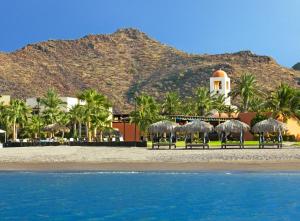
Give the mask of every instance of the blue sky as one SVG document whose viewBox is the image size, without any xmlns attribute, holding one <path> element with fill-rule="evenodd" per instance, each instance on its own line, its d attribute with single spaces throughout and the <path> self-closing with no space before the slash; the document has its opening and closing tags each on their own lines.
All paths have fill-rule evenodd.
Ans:
<svg viewBox="0 0 300 221">
<path fill-rule="evenodd" d="M 210 54 L 217 53 L 234 52 L 242 50 L 250 50 L 258 54 L 272 56 L 281 64 L 288 67 L 300 61 L 300 0 L 294 0 L 25 0 L 1 0 L 0 11 L 0 51 L 13 51 L 27 44 L 52 39 L 74 39 L 89 34 L 113 33 L 117 28 L 132 27 L 137 28 L 162 42 L 190 53 L 206 53 Z"/>
</svg>

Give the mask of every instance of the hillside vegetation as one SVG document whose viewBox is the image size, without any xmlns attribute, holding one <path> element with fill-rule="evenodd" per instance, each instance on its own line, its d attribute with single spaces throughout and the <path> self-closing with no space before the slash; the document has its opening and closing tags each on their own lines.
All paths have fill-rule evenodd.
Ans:
<svg viewBox="0 0 300 221">
<path fill-rule="evenodd" d="M 297 88 L 297 79 L 300 79 L 300 71 L 286 68 L 279 65 L 271 57 L 255 55 L 249 51 L 243 51 L 229 54 L 209 55 L 197 55 L 189 54 L 163 44 L 149 37 L 144 33 L 134 29 L 121 29 L 112 34 L 104 35 L 89 35 L 77 40 L 51 40 L 35 44 L 31 44 L 21 49 L 11 53 L 0 53 L 0 93 L 22 98 L 33 96 L 42 96 L 50 87 L 55 88 L 62 96 L 74 96 L 80 91 L 87 88 L 94 88 L 106 95 L 111 99 L 116 112 L 129 112 L 133 106 L 133 97 L 142 91 L 160 98 L 168 91 L 179 91 L 182 96 L 190 96 L 195 88 L 199 86 L 209 86 L 209 78 L 214 70 L 221 69 L 226 71 L 233 81 L 238 78 L 245 72 L 250 72 L 255 75 L 262 89 L 266 92 L 272 90 L 283 81 Z"/>
</svg>

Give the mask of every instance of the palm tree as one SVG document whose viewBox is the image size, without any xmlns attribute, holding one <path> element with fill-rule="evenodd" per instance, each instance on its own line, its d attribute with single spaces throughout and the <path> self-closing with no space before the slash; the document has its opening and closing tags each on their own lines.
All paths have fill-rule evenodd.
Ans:
<svg viewBox="0 0 300 221">
<path fill-rule="evenodd" d="M 12 132 L 13 136 L 12 137 L 13 141 L 16 141 L 18 137 L 18 130 L 20 126 L 26 122 L 31 112 L 30 108 L 28 108 L 26 104 L 23 100 L 15 99 L 10 102 L 10 106 L 8 107 L 7 108 L 7 113 L 6 111 L 8 121 L 10 121 L 12 126 Z"/>
<path fill-rule="evenodd" d="M 111 120 L 109 117 L 110 113 L 107 111 L 97 111 L 92 117 L 92 122 L 93 136 L 97 141 L 97 133 L 99 129 L 99 140 L 102 141 L 102 136 L 103 130 L 111 128 Z"/>
<path fill-rule="evenodd" d="M 234 113 L 236 113 L 236 110 L 233 106 L 229 105 L 225 105 L 224 113 L 226 113 L 227 114 L 229 118 L 233 116 Z"/>
<path fill-rule="evenodd" d="M 10 136 L 8 135 L 12 134 L 12 121 L 11 123 L 9 113 L 9 109 L 8 107 L 10 106 L 4 105 L 1 101 L 0 106 L 0 121 L 1 129 L 3 129 L 7 132 L 7 136 Z"/>
<path fill-rule="evenodd" d="M 40 103 L 44 108 L 43 112 L 42 110 L 42 115 L 46 124 L 51 124 L 58 123 L 61 119 L 63 117 L 63 113 L 62 108 L 67 104 L 61 100 L 55 90 L 51 89 L 49 90 L 48 90 L 45 96 L 40 99 Z"/>
<path fill-rule="evenodd" d="M 254 75 L 253 75 L 249 73 L 246 73 L 241 76 L 241 77 L 236 83 L 236 87 L 231 91 L 230 96 L 234 97 L 232 98 L 240 97 L 242 101 L 242 105 L 239 107 L 242 113 L 243 112 L 247 112 L 249 109 L 249 105 L 252 99 L 261 94 L 261 93 L 258 89 L 257 82 Z"/>
<path fill-rule="evenodd" d="M 215 109 L 218 113 L 219 117 L 221 117 L 221 113 L 225 112 L 226 107 L 225 102 L 225 95 L 221 94 L 215 94 L 212 98 L 212 103 L 213 109 Z"/>
<path fill-rule="evenodd" d="M 102 132 L 100 125 L 103 125 L 104 123 L 110 115 L 111 114 L 109 110 L 111 106 L 111 105 L 107 98 L 93 89 L 87 89 L 80 94 L 79 93 L 78 98 L 86 102 L 86 103 L 83 107 L 84 116 L 85 116 L 84 120 L 86 125 L 86 138 L 87 136 L 89 142 L 92 141 L 92 133 L 91 129 L 94 129 L 94 137 L 95 139 L 97 133 L 97 129 L 100 129 L 100 133 Z"/>
<path fill-rule="evenodd" d="M 260 113 L 264 112 L 266 109 L 266 100 L 260 97 L 256 97 L 255 99 L 251 99 L 249 103 L 249 111 L 253 112 Z"/>
<path fill-rule="evenodd" d="M 162 104 L 162 113 L 165 115 L 171 115 L 178 114 L 181 104 L 180 98 L 178 92 L 168 92 L 165 97 L 165 99 L 163 103 Z"/>
<path fill-rule="evenodd" d="M 190 97 L 186 98 L 185 98 L 184 102 L 182 102 L 181 107 L 181 114 L 188 115 L 195 115 L 197 114 L 195 109 L 195 105 L 193 99 Z"/>
<path fill-rule="evenodd" d="M 299 116 L 300 104 L 300 95 L 299 90 L 293 88 L 286 84 L 282 84 L 276 89 L 278 90 L 274 91 L 268 99 L 267 103 L 267 107 L 272 111 L 273 117 L 277 118 L 281 116 L 282 116 L 284 121 L 285 121 L 290 117 L 295 116 Z"/>
<path fill-rule="evenodd" d="M 195 93 L 195 103 L 197 114 L 201 116 L 205 116 L 212 110 L 213 106 L 213 101 L 211 97 L 210 91 L 207 88 L 203 87 L 198 87 Z"/>
<path fill-rule="evenodd" d="M 70 109 L 69 113 L 71 122 L 73 123 L 73 137 L 76 138 L 76 137 L 81 138 L 82 132 L 81 134 L 82 128 L 82 123 L 83 123 L 85 118 L 84 111 L 84 106 L 79 104 L 77 104 Z M 77 123 L 78 125 L 78 132 L 77 129 Z"/>
<path fill-rule="evenodd" d="M 40 130 L 40 128 L 43 124 L 42 119 L 37 115 L 32 115 L 26 122 L 24 126 L 24 133 L 25 135 L 33 138 L 36 139 L 38 138 L 38 134 Z"/>
<path fill-rule="evenodd" d="M 299 119 L 300 119 L 300 89 L 294 88 L 294 97 L 291 101 L 291 108 L 294 115 Z"/>
<path fill-rule="evenodd" d="M 131 112 L 131 123 L 134 123 L 139 126 L 139 127 L 142 132 L 146 132 L 147 128 L 148 130 L 149 125 L 161 119 L 161 117 L 159 113 L 159 106 L 153 97 L 143 93 L 140 96 L 136 97 L 136 103 L 137 107 L 136 110 Z"/>
<path fill-rule="evenodd" d="M 67 126 L 71 121 L 71 117 L 69 113 L 70 112 L 61 112 L 60 118 L 59 119 L 57 123 L 58 123 L 58 125 L 67 127 Z M 62 132 L 62 133 L 61 137 L 64 138 L 65 133 L 65 129 L 64 129 L 60 131 Z"/>
</svg>

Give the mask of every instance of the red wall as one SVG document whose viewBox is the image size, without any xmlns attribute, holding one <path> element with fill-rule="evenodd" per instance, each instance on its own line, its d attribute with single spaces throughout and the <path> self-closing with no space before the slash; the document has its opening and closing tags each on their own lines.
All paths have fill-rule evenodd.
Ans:
<svg viewBox="0 0 300 221">
<path fill-rule="evenodd" d="M 112 124 L 113 128 L 118 128 L 121 133 L 123 134 L 124 140 L 125 141 L 135 141 L 135 135 L 134 137 L 135 128 L 135 124 L 126 123 L 120 122 L 113 122 Z M 139 141 L 140 139 L 140 131 L 138 126 L 136 126 L 136 141 Z"/>
<path fill-rule="evenodd" d="M 251 121 L 256 115 L 256 113 L 254 112 L 248 112 L 246 113 L 239 113 L 238 117 L 240 121 L 241 121 L 247 124 L 251 127 Z M 253 136 L 250 132 L 246 132 L 245 135 L 245 140 L 253 140 Z"/>
</svg>

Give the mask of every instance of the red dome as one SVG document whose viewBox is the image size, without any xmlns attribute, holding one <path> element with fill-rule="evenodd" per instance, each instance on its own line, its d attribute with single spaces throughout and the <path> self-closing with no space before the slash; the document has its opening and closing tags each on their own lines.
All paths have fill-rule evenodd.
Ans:
<svg viewBox="0 0 300 221">
<path fill-rule="evenodd" d="M 218 70 L 212 73 L 214 74 L 211 76 L 216 77 L 227 77 L 227 73 L 224 71 L 220 69 L 221 70 Z"/>
</svg>

